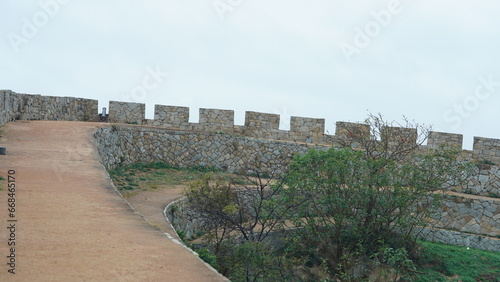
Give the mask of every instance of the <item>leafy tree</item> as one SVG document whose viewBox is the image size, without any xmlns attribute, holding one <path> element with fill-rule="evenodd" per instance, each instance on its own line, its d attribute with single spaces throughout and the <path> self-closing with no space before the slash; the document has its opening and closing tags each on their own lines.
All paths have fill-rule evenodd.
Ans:
<svg viewBox="0 0 500 282">
<path fill-rule="evenodd" d="M 467 176 L 471 165 L 457 160 L 459 152 L 444 148 L 436 151 L 422 151 L 416 142 L 416 132 L 411 129 L 391 128 L 391 124 L 384 122 L 381 116 L 370 116 L 364 126 L 354 125 L 350 128 L 344 128 L 346 133 L 342 140 L 345 148 L 332 148 L 326 151 L 312 150 L 301 156 L 296 156 L 290 167 L 287 181 L 288 189 L 283 190 L 282 196 L 290 203 L 302 203 L 293 215 L 297 248 L 316 257 L 316 262 L 337 278 L 343 278 L 353 266 L 359 263 L 359 259 L 372 255 L 382 248 L 387 246 L 397 249 L 404 249 L 410 253 L 415 245 L 414 235 L 429 224 L 429 217 L 439 204 L 439 193 L 434 193 L 447 185 L 459 185 Z M 424 131 L 424 140 L 430 130 L 420 126 Z"/>
<path fill-rule="evenodd" d="M 265 241 L 263 242 L 252 241 L 236 242 L 231 239 L 222 242 L 224 252 L 217 255 L 217 262 L 220 270 L 227 270 L 225 275 L 233 281 L 290 281 L 293 277 L 291 263 L 292 261 L 286 257 L 280 249 Z"/>
<path fill-rule="evenodd" d="M 188 208 L 205 223 L 203 237 L 209 245 L 207 252 L 216 256 L 210 258 L 221 273 L 236 281 L 277 280 L 288 280 L 292 277 L 308 280 L 329 279 L 350 280 L 359 276 L 355 269 L 368 260 L 384 264 L 388 267 L 399 268 L 392 272 L 399 276 L 402 269 L 412 267 L 411 257 L 416 247 L 416 235 L 431 223 L 429 219 L 440 202 L 439 190 L 451 185 L 461 185 L 471 172 L 472 165 L 458 160 L 461 152 L 443 147 L 437 150 L 426 149 L 421 146 L 429 135 L 431 128 L 405 120 L 403 125 L 384 121 L 381 115 L 370 115 L 364 124 L 343 123 L 338 129 L 337 147 L 322 151 L 312 150 L 303 155 L 296 155 L 285 175 L 261 175 L 257 161 L 251 169 L 257 174 L 237 183 L 212 175 L 195 182 L 185 191 Z"/>
<path fill-rule="evenodd" d="M 288 261 L 279 251 L 279 244 L 272 243 L 271 235 L 280 231 L 286 215 L 301 202 L 287 204 L 286 199 L 278 196 L 284 189 L 283 180 L 273 175 L 263 175 L 257 170 L 254 176 L 245 176 L 244 180 L 239 179 L 238 183 L 215 175 L 209 175 L 192 183 L 185 193 L 188 207 L 198 219 L 205 223 L 203 227 L 205 235 L 203 238 L 215 255 L 218 269 L 221 273 L 233 279 L 252 281 L 263 278 L 270 279 L 283 279 L 290 273 L 284 266 Z"/>
</svg>

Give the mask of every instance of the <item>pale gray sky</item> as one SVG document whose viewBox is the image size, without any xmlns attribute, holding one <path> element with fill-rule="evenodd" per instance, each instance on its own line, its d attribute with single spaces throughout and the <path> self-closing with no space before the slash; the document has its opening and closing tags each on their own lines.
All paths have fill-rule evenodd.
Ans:
<svg viewBox="0 0 500 282">
<path fill-rule="evenodd" d="M 433 125 L 437 130 L 464 134 L 466 148 L 471 148 L 473 135 L 500 139 L 500 16 L 500 2 L 492 0 L 476 1 L 407 1 L 249 0 L 134 1 L 128 0 L 95 1 L 59 0 L 24 1 L 7 0 L 0 3 L 0 63 L 0 88 L 25 93 L 99 99 L 101 109 L 111 100 L 147 103 L 147 118 L 152 118 L 154 104 L 190 106 L 192 122 L 197 122 L 199 108 L 234 109 L 237 124 L 243 124 L 245 110 L 282 114 L 282 129 L 288 129 L 290 116 L 325 118 L 328 132 L 333 133 L 335 121 L 359 121 L 364 119 L 368 112 L 381 113 L 389 119 L 400 119 L 403 114 L 419 122 Z"/>
</svg>

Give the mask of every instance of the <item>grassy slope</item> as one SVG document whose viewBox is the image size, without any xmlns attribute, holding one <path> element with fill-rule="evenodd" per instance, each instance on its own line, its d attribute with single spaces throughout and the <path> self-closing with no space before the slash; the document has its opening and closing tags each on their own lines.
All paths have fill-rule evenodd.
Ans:
<svg viewBox="0 0 500 282">
<path fill-rule="evenodd" d="M 500 281 L 500 253 L 496 252 L 490 252 L 472 248 L 468 249 L 465 247 L 428 242 L 423 242 L 421 255 L 416 263 L 420 266 L 418 270 L 428 274 L 419 274 L 415 276 L 415 281 Z"/>
</svg>

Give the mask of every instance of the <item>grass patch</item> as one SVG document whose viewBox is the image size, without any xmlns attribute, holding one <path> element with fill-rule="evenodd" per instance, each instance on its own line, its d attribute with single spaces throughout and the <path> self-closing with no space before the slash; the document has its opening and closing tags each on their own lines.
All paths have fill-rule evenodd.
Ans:
<svg viewBox="0 0 500 282">
<path fill-rule="evenodd" d="M 472 281 L 500 281 L 500 253 L 485 251 L 473 248 L 467 249 L 466 247 L 449 245 L 430 242 L 423 242 L 419 257 L 415 261 L 419 271 L 426 274 L 415 274 L 415 281 L 461 281 L 465 282 Z"/>
<path fill-rule="evenodd" d="M 243 176 L 239 176 L 234 174 L 229 174 L 210 166 L 204 167 L 195 167 L 179 168 L 166 163 L 156 162 L 147 164 L 138 163 L 128 166 L 121 166 L 109 171 L 109 173 L 116 187 L 123 193 L 129 193 L 133 190 L 154 190 L 160 187 L 170 186 L 187 185 L 194 180 L 202 178 L 205 174 L 212 173 L 216 174 L 227 180 L 233 181 L 234 183 L 241 184 L 247 183 Z"/>
<path fill-rule="evenodd" d="M 176 229 L 176 232 L 181 240 L 181 241 L 186 242 L 186 235 L 185 231 Z"/>
<path fill-rule="evenodd" d="M 127 185 L 128 186 L 124 186 L 117 188 L 120 190 L 133 190 L 134 188 L 134 187 Z"/>
<path fill-rule="evenodd" d="M 492 193 L 494 192 L 489 192 L 488 195 L 488 197 L 495 198 L 500 198 L 500 194 Z"/>
<path fill-rule="evenodd" d="M 482 165 L 487 165 L 494 166 L 497 164 L 489 160 L 483 159 L 484 160 L 480 160 L 476 162 L 476 164 L 479 168 L 483 168 L 484 166 Z"/>
</svg>

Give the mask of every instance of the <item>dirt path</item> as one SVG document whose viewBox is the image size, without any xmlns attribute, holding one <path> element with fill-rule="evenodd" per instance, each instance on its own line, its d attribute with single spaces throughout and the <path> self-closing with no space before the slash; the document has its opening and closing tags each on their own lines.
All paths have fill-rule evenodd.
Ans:
<svg viewBox="0 0 500 282">
<path fill-rule="evenodd" d="M 132 196 L 127 197 L 127 199 L 139 213 L 143 215 L 148 221 L 163 232 L 169 234 L 176 239 L 180 239 L 165 218 L 163 211 L 168 204 L 182 197 L 182 186 L 175 186 L 173 187 L 161 187 L 152 191 L 138 191 Z"/>
<path fill-rule="evenodd" d="M 500 199 L 498 198 L 494 198 L 483 196 L 474 195 L 470 194 L 460 193 L 452 191 L 445 191 L 444 193 L 448 195 L 462 197 L 470 199 L 474 199 L 487 200 L 500 201 Z"/>
<path fill-rule="evenodd" d="M 128 206 L 124 200 L 113 190 L 111 181 L 99 160 L 91 140 L 91 131 L 103 124 L 72 122 L 18 122 L 8 124 L 2 128 L 0 145 L 7 147 L 7 156 L 0 156 L 0 175 L 6 178 L 9 170 L 15 170 L 16 200 L 15 222 L 8 222 L 6 181 L 1 181 L 4 189 L 0 194 L 0 281 L 223 281 L 222 277 L 214 272 L 187 250 L 171 241 L 162 233 L 148 224 Z M 7 264 L 10 253 L 7 239 L 15 235 L 15 274 L 7 273 L 10 268 Z M 11 223 L 16 225 L 13 233 L 7 228 Z"/>
</svg>

